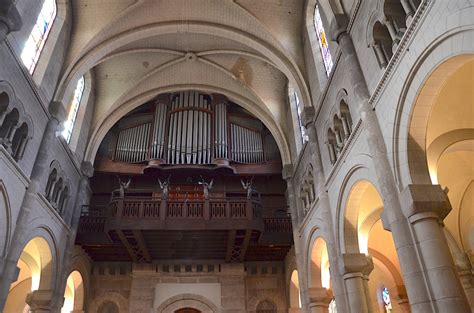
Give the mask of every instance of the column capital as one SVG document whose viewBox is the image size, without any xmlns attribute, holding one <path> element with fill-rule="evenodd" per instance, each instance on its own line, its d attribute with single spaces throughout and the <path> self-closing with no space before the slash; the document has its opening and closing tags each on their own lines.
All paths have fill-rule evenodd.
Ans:
<svg viewBox="0 0 474 313">
<path fill-rule="evenodd" d="M 83 175 L 89 178 L 93 177 L 94 172 L 94 168 L 91 162 L 87 161 L 83 161 L 81 165 L 81 169 L 82 175 Z"/>
<path fill-rule="evenodd" d="M 22 26 L 22 22 L 21 17 L 13 0 L 4 0 L 0 2 L 0 24 L 2 24 L 3 32 L 1 35 L 0 41 L 4 41 L 3 40 L 7 34 L 14 31 L 18 31 Z"/>
<path fill-rule="evenodd" d="M 333 297 L 333 292 L 329 289 L 327 289 L 323 287 L 314 287 L 308 289 L 308 293 L 310 302 L 310 306 L 321 306 L 328 307 L 328 306 L 331 301 Z"/>
<path fill-rule="evenodd" d="M 347 29 L 349 22 L 348 18 L 346 14 L 336 14 L 333 20 L 331 21 L 329 29 L 329 36 L 332 41 L 335 41 L 339 43 L 339 39 L 340 35 L 347 32 Z"/>
<path fill-rule="evenodd" d="M 38 310 L 38 311 L 43 310 L 45 311 L 50 310 L 52 303 L 53 295 L 53 291 L 51 290 L 36 290 L 29 293 L 28 294 L 26 298 L 26 302 L 30 307 L 30 311 L 34 312 Z"/>
<path fill-rule="evenodd" d="M 312 105 L 310 106 L 305 106 L 303 107 L 303 111 L 301 116 L 301 120 L 303 124 L 307 129 L 309 125 L 310 127 L 311 125 L 309 124 L 312 124 L 315 116 L 315 109 Z"/>
<path fill-rule="evenodd" d="M 282 176 L 284 180 L 288 180 L 292 178 L 293 176 L 294 169 L 292 164 L 285 164 L 283 167 L 282 172 Z"/>
<path fill-rule="evenodd" d="M 62 102 L 58 101 L 53 101 L 49 104 L 48 109 L 48 110 L 52 117 L 60 122 L 64 121 L 66 118 L 66 111 Z"/>
<path fill-rule="evenodd" d="M 442 190 L 440 185 L 409 185 L 400 193 L 400 202 L 401 200 L 403 214 L 408 218 L 417 220 L 415 216 L 424 213 L 430 213 L 434 214 L 443 220 L 452 209 L 448 198 L 445 192 Z"/>
<path fill-rule="evenodd" d="M 348 274 L 356 273 L 360 273 L 366 276 L 368 276 L 374 267 L 373 262 L 371 256 L 360 253 L 344 253 L 341 260 L 340 267 L 341 273 Z"/>
</svg>

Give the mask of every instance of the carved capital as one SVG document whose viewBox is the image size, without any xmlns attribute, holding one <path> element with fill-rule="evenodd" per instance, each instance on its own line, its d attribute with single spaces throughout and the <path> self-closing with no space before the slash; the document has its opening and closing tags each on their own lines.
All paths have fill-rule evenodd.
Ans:
<svg viewBox="0 0 474 313">
<path fill-rule="evenodd" d="M 313 106 L 305 106 L 304 108 L 303 106 L 303 111 L 301 116 L 301 120 L 303 124 L 307 129 L 308 127 L 308 125 L 312 123 L 314 119 L 315 115 L 315 110 Z"/>
<path fill-rule="evenodd" d="M 334 41 L 339 42 L 339 38 L 341 34 L 346 33 L 349 22 L 347 15 L 343 14 L 336 14 L 334 19 L 331 21 L 329 29 L 329 36 L 332 41 Z"/>
<path fill-rule="evenodd" d="M 33 312 L 37 311 L 42 310 L 46 311 L 51 309 L 52 302 L 53 296 L 53 291 L 51 290 L 36 290 L 29 293 L 26 298 L 26 302 L 30 307 L 30 311 Z"/>
<path fill-rule="evenodd" d="M 292 178 L 293 176 L 294 169 L 292 164 L 285 164 L 283 167 L 282 172 L 282 176 L 284 180 L 288 180 Z"/>
<path fill-rule="evenodd" d="M 60 122 L 64 121 L 66 118 L 66 112 L 63 104 L 59 101 L 52 101 L 49 106 L 48 109 L 49 112 L 53 118 L 54 118 Z"/>
<path fill-rule="evenodd" d="M 4 28 L 4 32 L 3 36 L 5 36 L 9 33 L 14 31 L 18 31 L 21 27 L 22 23 L 21 17 L 14 3 L 14 1 L 10 0 L 0 0 L 0 24 L 2 24 Z"/>
<path fill-rule="evenodd" d="M 91 162 L 87 161 L 83 161 L 81 165 L 81 171 L 83 175 L 90 178 L 93 176 L 94 172 L 94 168 Z"/>
<path fill-rule="evenodd" d="M 432 213 L 438 216 L 442 221 L 452 209 L 448 198 L 446 194 L 439 185 L 410 185 L 402 191 L 400 197 L 403 213 L 408 218 L 417 218 L 414 216 L 424 213 Z"/>
<path fill-rule="evenodd" d="M 321 287 L 317 287 L 315 288 L 309 288 L 308 291 L 310 302 L 310 306 L 319 306 L 328 307 L 333 297 L 333 293 L 331 290 Z"/>
<path fill-rule="evenodd" d="M 341 269 L 341 273 L 347 274 L 354 273 L 360 273 L 366 276 L 370 274 L 374 267 L 372 257 L 361 253 L 346 253 L 342 255 L 342 259 L 340 265 Z"/>
</svg>

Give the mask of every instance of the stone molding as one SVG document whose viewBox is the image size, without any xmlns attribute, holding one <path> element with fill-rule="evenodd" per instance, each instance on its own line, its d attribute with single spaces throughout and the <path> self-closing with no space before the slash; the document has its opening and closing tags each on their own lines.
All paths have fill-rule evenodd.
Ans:
<svg viewBox="0 0 474 313">
<path fill-rule="evenodd" d="M 452 208 L 446 193 L 442 190 L 440 185 L 409 185 L 400 193 L 400 202 L 401 200 L 403 214 L 413 222 L 417 220 L 417 215 L 421 218 L 426 217 L 431 213 L 442 220 L 448 215 Z"/>
</svg>

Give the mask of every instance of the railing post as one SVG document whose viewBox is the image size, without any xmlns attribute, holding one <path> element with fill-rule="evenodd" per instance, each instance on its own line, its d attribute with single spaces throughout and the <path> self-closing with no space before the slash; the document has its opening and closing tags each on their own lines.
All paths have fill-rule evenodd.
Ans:
<svg viewBox="0 0 474 313">
<path fill-rule="evenodd" d="M 139 208 L 138 217 L 140 218 L 144 217 L 144 201 L 142 201 L 144 200 L 140 201 Z"/>
<path fill-rule="evenodd" d="M 167 201 L 164 199 L 161 200 L 159 215 L 161 221 L 166 219 L 167 205 Z"/>
<path fill-rule="evenodd" d="M 226 201 L 225 208 L 225 218 L 229 218 L 231 217 L 230 210 L 230 203 L 227 199 Z"/>
<path fill-rule="evenodd" d="M 204 219 L 207 220 L 211 219 L 210 218 L 210 203 L 209 199 L 205 199 L 203 210 Z"/>
</svg>

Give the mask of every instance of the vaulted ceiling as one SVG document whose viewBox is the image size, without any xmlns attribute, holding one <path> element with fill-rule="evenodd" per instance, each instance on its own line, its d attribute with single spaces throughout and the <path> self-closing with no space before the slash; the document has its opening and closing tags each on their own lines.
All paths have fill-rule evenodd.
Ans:
<svg viewBox="0 0 474 313">
<path fill-rule="evenodd" d="M 304 0 L 137 0 L 111 0 L 107 1 L 79 0 L 72 2 L 72 31 L 66 63 L 56 98 L 66 98 L 78 78 L 91 70 L 95 95 L 94 117 L 89 148 L 87 157 L 92 160 L 102 138 L 114 123 L 126 113 L 163 92 L 191 89 L 222 93 L 261 119 L 273 134 L 279 146 L 284 164 L 290 161 L 289 141 L 292 133 L 288 124 L 287 82 L 296 87 L 303 102 L 310 103 L 304 70 L 301 33 Z"/>
</svg>

